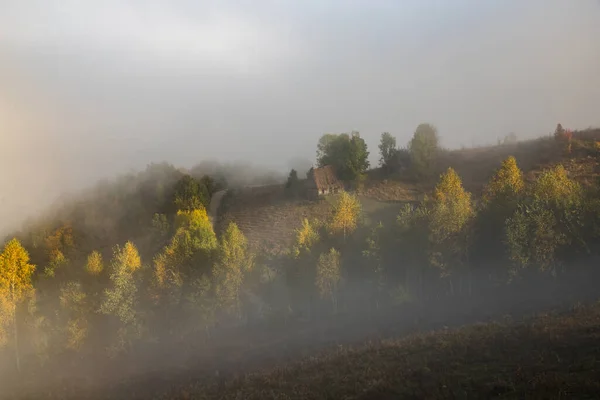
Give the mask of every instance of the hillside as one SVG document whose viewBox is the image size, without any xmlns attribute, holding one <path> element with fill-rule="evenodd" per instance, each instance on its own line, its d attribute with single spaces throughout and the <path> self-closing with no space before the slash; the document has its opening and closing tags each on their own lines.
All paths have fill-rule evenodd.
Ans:
<svg viewBox="0 0 600 400">
<path fill-rule="evenodd" d="M 600 164 L 598 158 L 598 149 L 594 144 L 596 138 L 600 138 L 600 130 L 591 130 L 578 133 L 578 137 L 586 140 L 575 142 L 571 155 L 566 155 L 556 145 L 553 137 L 543 137 L 538 139 L 514 143 L 483 147 L 442 151 L 437 162 L 437 173 L 431 182 L 415 182 L 407 170 L 386 176 L 378 168 L 368 172 L 368 178 L 360 195 L 366 222 L 393 221 L 403 204 L 419 202 L 432 189 L 438 176 L 449 167 L 454 168 L 462 179 L 464 187 L 479 197 L 484 186 L 504 160 L 511 155 L 515 157 L 527 180 L 532 181 L 544 170 L 561 162 L 568 171 L 570 177 L 587 186 L 594 184 L 597 177 L 600 173 Z M 231 221 L 236 222 L 254 246 L 279 249 L 287 247 L 292 243 L 296 229 L 300 226 L 303 218 L 311 218 L 321 219 L 327 216 L 328 201 L 293 201 L 286 198 L 283 185 L 270 185 L 236 191 L 231 197 L 226 213 L 220 217 L 220 229 Z"/>
<path fill-rule="evenodd" d="M 168 398 L 193 399 L 359 399 L 363 400 L 382 399 L 500 398 L 509 399 L 536 398 L 542 399 L 559 398 L 595 399 L 600 389 L 600 304 L 595 306 L 577 308 L 568 313 L 550 313 L 521 323 L 499 322 L 475 325 L 378 341 L 352 347 L 338 347 L 319 356 L 292 363 L 285 366 L 210 385 L 194 385 L 180 390 L 180 395 Z"/>
</svg>

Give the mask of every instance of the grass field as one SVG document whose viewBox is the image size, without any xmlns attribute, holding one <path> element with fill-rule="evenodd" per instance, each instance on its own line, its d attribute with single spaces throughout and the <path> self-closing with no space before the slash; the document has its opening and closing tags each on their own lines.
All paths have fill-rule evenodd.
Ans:
<svg viewBox="0 0 600 400">
<path fill-rule="evenodd" d="M 192 385 L 164 398 L 197 399 L 417 399 L 476 399 L 491 398 L 514 399 L 532 398 L 539 399 L 594 399 L 600 392 L 600 304 L 586 307 L 580 306 L 565 314 L 550 314 L 539 316 L 527 322 L 516 323 L 504 322 L 472 325 L 453 330 L 446 330 L 365 344 L 357 347 L 339 347 L 326 353 L 281 367 L 220 382 Z"/>
</svg>

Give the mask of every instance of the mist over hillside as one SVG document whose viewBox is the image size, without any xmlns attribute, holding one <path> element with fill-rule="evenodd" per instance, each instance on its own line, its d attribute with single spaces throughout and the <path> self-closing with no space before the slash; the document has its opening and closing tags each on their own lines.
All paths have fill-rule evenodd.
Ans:
<svg viewBox="0 0 600 400">
<path fill-rule="evenodd" d="M 0 398 L 299 398 L 327 396 L 367 399 L 397 397 L 456 398 L 586 396 L 598 388 L 597 347 L 598 309 L 600 269 L 600 61 L 600 3 L 594 0 L 473 1 L 358 1 L 278 2 L 177 0 L 173 2 L 0 0 Z M 537 314 L 555 310 L 569 312 L 549 319 Z M 539 366 L 546 357 L 552 358 L 552 372 Z"/>
<path fill-rule="evenodd" d="M 207 158 L 229 163 L 239 159 L 287 174 L 288 161 L 297 156 L 314 162 L 314 144 L 322 134 L 359 130 L 371 149 L 375 149 L 380 132 L 389 131 L 405 144 L 418 124 L 427 120 L 443 131 L 443 146 L 450 148 L 488 144 L 513 131 L 521 140 L 550 133 L 552 120 L 578 130 L 598 125 L 600 50 L 598 46 L 600 6 L 596 0 L 565 2 L 560 0 L 508 1 L 491 4 L 462 0 L 449 3 L 433 1 L 377 2 L 270 2 L 259 5 L 246 1 L 146 3 L 142 5 L 134 1 L 95 1 L 83 3 L 70 0 L 56 4 L 35 0 L 3 1 L 0 23 L 0 147 L 5 150 L 0 158 L 2 222 L 18 222 L 62 193 L 92 185 L 96 180 L 143 168 L 149 163 L 165 161 L 186 169 Z M 372 150 L 371 164 L 377 164 L 377 154 Z"/>
</svg>

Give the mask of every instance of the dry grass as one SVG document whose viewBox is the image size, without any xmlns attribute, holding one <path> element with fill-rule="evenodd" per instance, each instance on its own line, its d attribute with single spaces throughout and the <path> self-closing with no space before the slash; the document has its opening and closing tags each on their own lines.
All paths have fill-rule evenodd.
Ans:
<svg viewBox="0 0 600 400">
<path fill-rule="evenodd" d="M 340 347 L 327 353 L 282 367 L 237 378 L 224 382 L 216 382 L 193 385 L 182 390 L 178 396 L 168 398 L 195 399 L 424 399 L 500 398 L 511 399 L 534 398 L 546 399 L 557 398 L 593 399 L 600 393 L 600 305 L 576 309 L 567 314 L 544 315 L 525 323 L 512 323 L 508 322 L 473 325 L 458 329 L 415 335 L 400 339 L 385 340 L 356 347 Z"/>
<path fill-rule="evenodd" d="M 235 222 L 246 236 L 251 247 L 255 249 L 262 248 L 277 251 L 290 246 L 293 242 L 295 229 L 300 227 L 304 218 L 317 218 L 323 221 L 329 214 L 329 203 L 325 201 L 311 201 L 285 199 L 283 186 L 279 185 L 260 188 L 243 190 L 232 197 L 225 213 L 220 220 L 218 228 L 222 229 L 231 221 Z"/>
</svg>

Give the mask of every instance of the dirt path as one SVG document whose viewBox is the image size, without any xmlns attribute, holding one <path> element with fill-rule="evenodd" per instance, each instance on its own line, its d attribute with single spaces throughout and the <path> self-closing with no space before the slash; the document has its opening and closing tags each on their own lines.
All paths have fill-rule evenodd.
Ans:
<svg viewBox="0 0 600 400">
<path fill-rule="evenodd" d="M 227 189 L 214 193 L 211 199 L 209 206 L 209 217 L 213 226 L 213 229 L 215 229 L 215 225 L 217 218 L 217 213 L 223 197 L 227 192 Z"/>
</svg>

